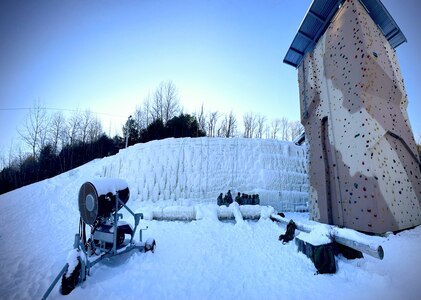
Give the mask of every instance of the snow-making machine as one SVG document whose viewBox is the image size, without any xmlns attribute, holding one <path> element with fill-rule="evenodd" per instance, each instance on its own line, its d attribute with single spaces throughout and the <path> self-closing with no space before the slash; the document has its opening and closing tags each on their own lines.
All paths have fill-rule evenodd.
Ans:
<svg viewBox="0 0 421 300">
<path fill-rule="evenodd" d="M 78 203 L 80 215 L 79 227 L 79 231 L 75 236 L 74 245 L 74 249 L 70 251 L 67 258 L 67 262 L 44 295 L 42 299 L 46 299 L 61 277 L 61 285 L 60 290 L 61 294 L 66 295 L 70 293 L 76 286 L 83 282 L 90 273 L 90 269 L 101 260 L 126 253 L 135 250 L 143 252 L 151 251 L 155 251 L 156 243 L 154 239 L 149 239 L 145 242 L 142 241 L 142 231 L 148 228 L 143 229 L 139 228 L 139 241 L 135 241 L 135 234 L 140 222 L 143 217 L 143 213 L 135 213 L 125 204 L 128 202 L 130 194 L 126 181 L 119 179 L 102 178 L 86 182 L 81 187 L 79 191 Z M 118 211 L 123 207 L 134 217 L 134 228 L 128 223 L 122 220 L 123 215 Z M 86 236 L 86 225 L 90 226 L 90 237 Z"/>
</svg>

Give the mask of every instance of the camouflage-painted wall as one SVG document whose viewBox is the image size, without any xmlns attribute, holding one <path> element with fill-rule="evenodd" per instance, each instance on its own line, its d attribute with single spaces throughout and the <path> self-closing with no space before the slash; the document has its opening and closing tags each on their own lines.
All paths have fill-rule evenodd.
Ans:
<svg viewBox="0 0 421 300">
<path fill-rule="evenodd" d="M 310 219 L 367 232 L 380 233 L 408 228 L 421 224 L 421 180 L 420 169 L 416 156 L 416 147 L 407 114 L 407 97 L 395 52 L 358 0 L 350 0 L 345 2 L 325 33 L 318 42 L 313 52 L 308 53 L 299 67 L 299 80 L 302 120 L 309 146 L 310 206 Z"/>
</svg>

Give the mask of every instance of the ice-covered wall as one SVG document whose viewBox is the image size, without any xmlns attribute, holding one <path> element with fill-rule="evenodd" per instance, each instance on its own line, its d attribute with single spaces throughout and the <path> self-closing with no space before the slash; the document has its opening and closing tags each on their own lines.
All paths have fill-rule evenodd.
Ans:
<svg viewBox="0 0 421 300">
<path fill-rule="evenodd" d="M 306 170 L 305 146 L 297 146 L 293 143 L 274 140 L 248 139 L 238 138 L 193 138 L 176 139 L 172 138 L 143 144 L 138 144 L 120 151 L 116 156 L 104 161 L 100 175 L 104 177 L 116 177 L 125 179 L 129 184 L 131 201 L 181 200 L 186 199 L 193 201 L 204 201 L 215 200 L 221 192 L 225 193 L 230 189 L 234 198 L 237 191 L 251 194 L 256 193 L 260 195 L 261 205 L 271 205 L 278 210 L 294 210 L 306 205 L 308 197 L 308 180 Z"/>
<path fill-rule="evenodd" d="M 421 176 L 415 143 L 407 115 L 407 97 L 395 51 L 358 0 L 349 0 L 344 3 L 327 30 L 318 42 L 313 52 L 308 53 L 299 67 L 299 77 L 302 120 L 309 145 L 310 211 L 312 219 L 368 232 L 381 233 L 403 229 L 421 224 Z"/>
</svg>

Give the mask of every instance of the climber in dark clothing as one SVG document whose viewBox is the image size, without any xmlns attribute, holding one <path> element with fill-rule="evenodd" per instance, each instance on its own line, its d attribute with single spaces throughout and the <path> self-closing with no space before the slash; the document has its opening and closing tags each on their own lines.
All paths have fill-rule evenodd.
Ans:
<svg viewBox="0 0 421 300">
<path fill-rule="evenodd" d="M 225 203 L 227 206 L 231 204 L 232 202 L 233 204 L 233 200 L 230 190 L 228 190 L 228 192 L 225 196 Z"/>
<path fill-rule="evenodd" d="M 235 199 L 235 200 L 239 205 L 243 204 L 241 202 L 241 196 L 239 191 Z"/>
<path fill-rule="evenodd" d="M 220 194 L 217 198 L 217 205 L 219 206 L 223 205 L 223 195 L 221 192 Z"/>
<path fill-rule="evenodd" d="M 259 196 L 257 193 L 255 196 L 255 205 L 260 205 L 260 201 Z"/>
</svg>

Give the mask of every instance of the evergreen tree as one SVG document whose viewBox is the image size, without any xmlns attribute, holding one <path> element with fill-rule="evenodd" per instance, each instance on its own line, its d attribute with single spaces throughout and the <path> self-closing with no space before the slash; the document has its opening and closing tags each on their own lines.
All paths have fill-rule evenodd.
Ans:
<svg viewBox="0 0 421 300">
<path fill-rule="evenodd" d="M 156 119 L 147 127 L 144 133 L 142 133 L 142 142 L 146 142 L 154 140 L 158 140 L 166 138 L 165 129 L 163 122 L 161 119 Z"/>
<path fill-rule="evenodd" d="M 39 163 L 39 179 L 41 180 L 52 177 L 58 174 L 59 174 L 60 169 L 59 171 L 58 157 L 54 152 L 53 146 L 50 143 L 42 148 L 40 153 L 39 160 L 38 165 Z"/>
<path fill-rule="evenodd" d="M 196 117 L 192 116 L 188 114 L 181 114 L 177 117 L 174 117 L 168 121 L 166 125 L 166 129 L 167 135 L 173 137 L 177 138 L 184 137 L 196 137 L 205 136 L 205 132 L 199 129 L 199 125 L 197 121 Z"/>
<path fill-rule="evenodd" d="M 135 144 L 139 142 L 140 130 L 139 130 L 137 122 L 130 116 L 129 117 L 122 129 L 123 130 L 124 138 L 128 138 L 128 142 L 127 146 L 130 146 Z"/>
</svg>

